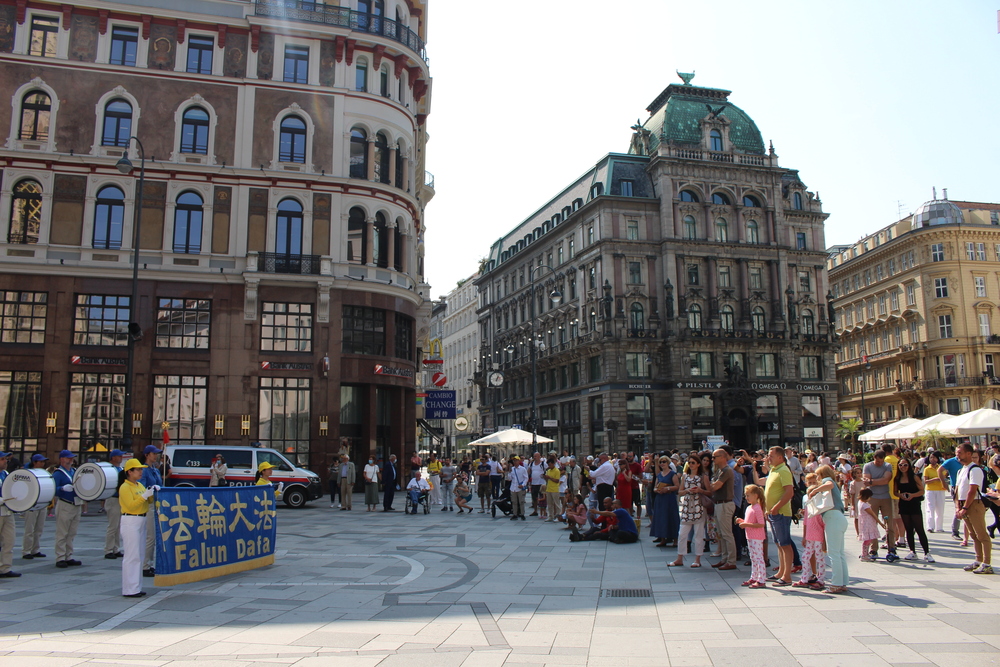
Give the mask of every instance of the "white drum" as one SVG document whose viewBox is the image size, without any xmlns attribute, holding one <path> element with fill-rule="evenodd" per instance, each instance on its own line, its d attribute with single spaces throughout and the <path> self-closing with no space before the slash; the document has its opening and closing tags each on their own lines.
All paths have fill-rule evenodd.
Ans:
<svg viewBox="0 0 1000 667">
<path fill-rule="evenodd" d="M 2 496 L 8 509 L 14 512 L 24 512 L 45 507 L 55 497 L 56 485 L 54 480 L 49 472 L 40 468 L 21 468 L 9 474 L 2 484 Z"/>
<path fill-rule="evenodd" d="M 88 462 L 79 466 L 74 473 L 73 486 L 77 497 L 84 501 L 98 501 L 111 497 L 117 489 L 119 475 L 118 471 L 112 464 L 105 462 Z"/>
</svg>

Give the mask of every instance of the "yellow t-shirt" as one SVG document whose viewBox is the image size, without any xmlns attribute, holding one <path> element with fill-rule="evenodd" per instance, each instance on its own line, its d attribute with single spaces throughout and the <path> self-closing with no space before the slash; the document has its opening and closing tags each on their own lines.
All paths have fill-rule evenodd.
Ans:
<svg viewBox="0 0 1000 667">
<path fill-rule="evenodd" d="M 428 475 L 439 475 L 443 465 L 440 461 L 433 461 L 428 463 L 427 465 Z"/>
<path fill-rule="evenodd" d="M 895 480 L 898 468 L 899 458 L 889 453 L 885 458 L 885 462 L 892 464 L 892 480 L 888 485 L 890 495 L 892 499 L 898 500 L 898 495 L 895 486 Z"/>
<path fill-rule="evenodd" d="M 545 470 L 544 475 L 546 482 L 545 493 L 558 493 L 560 484 L 558 483 L 563 473 L 557 468 L 553 468 Z"/>
<path fill-rule="evenodd" d="M 766 481 L 765 490 L 765 504 L 768 512 L 780 501 L 784 494 L 784 487 L 794 485 L 791 472 L 786 464 L 782 463 L 777 466 L 772 467 Z M 792 513 L 791 508 L 791 502 L 789 501 L 780 508 L 779 514 L 791 517 Z"/>
<path fill-rule="evenodd" d="M 119 500 L 120 508 L 123 513 L 135 515 L 147 513 L 149 508 L 149 501 L 141 496 L 146 490 L 142 484 L 126 480 L 119 489 Z"/>
<path fill-rule="evenodd" d="M 930 491 L 942 491 L 946 490 L 944 485 L 939 476 L 940 466 L 926 465 L 922 471 L 925 484 L 925 490 Z"/>
</svg>

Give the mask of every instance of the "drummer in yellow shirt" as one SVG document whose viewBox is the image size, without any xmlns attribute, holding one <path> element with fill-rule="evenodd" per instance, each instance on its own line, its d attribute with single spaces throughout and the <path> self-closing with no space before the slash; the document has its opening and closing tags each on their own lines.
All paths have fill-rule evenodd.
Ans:
<svg viewBox="0 0 1000 667">
<path fill-rule="evenodd" d="M 158 487 L 147 489 L 139 482 L 143 469 L 147 467 L 133 457 L 126 462 L 124 469 L 126 480 L 119 489 L 119 500 L 121 512 L 121 538 L 124 554 L 122 561 L 122 597 L 136 598 L 146 596 L 145 592 L 141 590 L 142 562 L 146 540 L 146 516 L 150 508 L 149 499 Z"/>
<path fill-rule="evenodd" d="M 255 485 L 271 485 L 273 484 L 270 479 L 276 466 L 266 461 L 259 464 L 255 480 Z M 284 486 L 283 482 L 279 482 L 276 486 L 275 493 L 275 498 L 280 500 Z"/>
</svg>

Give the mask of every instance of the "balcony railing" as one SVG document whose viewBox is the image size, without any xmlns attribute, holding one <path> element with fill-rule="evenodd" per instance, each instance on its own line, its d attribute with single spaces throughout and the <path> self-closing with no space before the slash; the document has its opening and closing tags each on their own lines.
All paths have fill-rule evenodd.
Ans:
<svg viewBox="0 0 1000 667">
<path fill-rule="evenodd" d="M 723 152 L 670 146 L 666 148 L 669 156 L 685 159 L 696 160 L 704 160 L 732 164 L 759 166 L 773 166 L 772 160 L 770 156 Z"/>
<path fill-rule="evenodd" d="M 433 173 L 425 171 L 424 174 L 424 182 L 425 186 L 429 187 L 434 190 L 435 184 L 435 178 Z"/>
<path fill-rule="evenodd" d="M 422 60 L 427 61 L 424 43 L 417 34 L 400 22 L 372 14 L 305 0 L 255 0 L 255 14 L 259 16 L 274 17 L 279 19 L 323 24 L 381 36 L 401 43 L 419 55 Z"/>
<path fill-rule="evenodd" d="M 903 392 L 943 388 L 977 386 L 981 386 L 991 381 L 991 378 L 979 377 L 959 377 L 950 379 L 938 379 L 922 380 L 906 382 L 896 382 L 897 391 Z"/>
<path fill-rule="evenodd" d="M 320 271 L 320 255 L 299 255 L 262 252 L 258 254 L 257 271 L 265 273 L 295 274 L 304 275 L 318 275 Z"/>
<path fill-rule="evenodd" d="M 695 329 L 687 328 L 683 330 L 690 338 L 716 338 L 739 339 L 767 339 L 782 340 L 786 337 L 784 331 L 779 331 L 733 330 L 727 330 L 715 328 L 707 328 Z"/>
</svg>

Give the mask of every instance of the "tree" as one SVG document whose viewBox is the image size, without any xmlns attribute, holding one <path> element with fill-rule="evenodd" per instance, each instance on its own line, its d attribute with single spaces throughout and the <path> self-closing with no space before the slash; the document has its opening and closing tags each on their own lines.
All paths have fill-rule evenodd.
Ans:
<svg viewBox="0 0 1000 667">
<path fill-rule="evenodd" d="M 842 419 L 837 425 L 836 436 L 845 442 L 852 445 L 852 450 L 856 448 L 855 445 L 857 445 L 863 423 L 860 419 L 854 418 Z"/>
<path fill-rule="evenodd" d="M 919 449 L 923 450 L 930 449 L 941 452 L 954 451 L 955 444 L 953 440 L 936 429 L 931 428 L 922 431 L 920 436 L 914 438 L 913 443 L 914 449 Z"/>
</svg>

